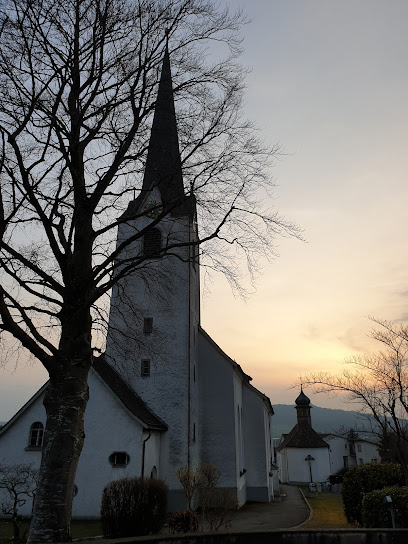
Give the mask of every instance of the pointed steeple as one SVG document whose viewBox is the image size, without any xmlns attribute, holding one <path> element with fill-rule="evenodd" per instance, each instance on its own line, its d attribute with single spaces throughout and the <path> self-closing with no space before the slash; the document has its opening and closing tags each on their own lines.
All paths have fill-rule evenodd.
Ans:
<svg viewBox="0 0 408 544">
<path fill-rule="evenodd" d="M 166 45 L 157 97 L 145 170 L 142 191 L 150 191 L 155 185 L 159 188 L 164 206 L 172 207 L 183 200 L 184 192 L 176 117 L 168 47 Z"/>
<path fill-rule="evenodd" d="M 130 216 L 138 212 L 140 206 L 149 192 L 156 187 L 159 189 L 164 210 L 168 210 L 171 215 L 179 216 L 184 215 L 195 216 L 195 195 L 185 196 L 178 137 L 177 122 L 176 118 L 168 44 L 166 43 L 152 126 L 145 169 L 141 193 L 134 201 L 130 202 L 124 216 Z"/>
</svg>

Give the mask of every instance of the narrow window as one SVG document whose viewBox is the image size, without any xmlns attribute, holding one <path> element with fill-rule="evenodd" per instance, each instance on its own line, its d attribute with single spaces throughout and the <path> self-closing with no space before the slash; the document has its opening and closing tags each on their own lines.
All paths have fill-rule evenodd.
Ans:
<svg viewBox="0 0 408 544">
<path fill-rule="evenodd" d="M 143 253 L 148 256 L 152 257 L 159 256 L 160 251 L 161 247 L 161 234 L 160 230 L 156 228 L 153 228 L 147 232 L 144 236 L 143 241 Z"/>
<path fill-rule="evenodd" d="M 40 422 L 36 422 L 32 424 L 30 428 L 29 447 L 38 447 L 38 448 L 42 447 L 44 431 L 44 427 L 42 423 Z"/>
<path fill-rule="evenodd" d="M 148 318 L 144 318 L 144 327 L 143 329 L 145 334 L 151 334 L 153 330 L 153 318 L 149 317 Z"/>
<path fill-rule="evenodd" d="M 149 377 L 150 375 L 150 359 L 143 359 L 141 363 L 141 376 L 144 377 Z"/>
<path fill-rule="evenodd" d="M 343 456 L 343 462 L 344 468 L 348 468 L 348 456 Z"/>
<path fill-rule="evenodd" d="M 193 435 L 192 440 L 195 441 L 196 439 L 196 425 L 197 424 L 193 423 Z"/>
<path fill-rule="evenodd" d="M 359 443 L 357 446 L 357 450 L 358 452 L 362 452 L 362 447 Z"/>
<path fill-rule="evenodd" d="M 125 452 L 113 452 L 109 457 L 109 462 L 115 467 L 124 467 L 128 464 L 130 459 L 129 455 Z"/>
</svg>

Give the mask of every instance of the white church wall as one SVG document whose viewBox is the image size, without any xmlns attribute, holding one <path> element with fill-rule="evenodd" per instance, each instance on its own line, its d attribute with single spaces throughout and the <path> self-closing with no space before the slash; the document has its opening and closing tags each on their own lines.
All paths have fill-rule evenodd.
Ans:
<svg viewBox="0 0 408 544">
<path fill-rule="evenodd" d="M 141 397 L 153 412 L 168 424 L 169 430 L 161 450 L 167 453 L 161 462 L 161 474 L 165 476 L 170 489 L 176 491 L 175 497 L 169 496 L 170 509 L 183 508 L 184 496 L 176 474 L 177 468 L 189 464 L 198 464 L 198 441 L 193 439 L 198 425 L 198 392 L 194 375 L 197 371 L 197 331 L 199 316 L 199 271 L 194 269 L 189 260 L 190 248 L 184 247 L 173 251 L 182 258 L 171 256 L 147 260 L 138 272 L 126 277 L 113 292 L 107 344 L 107 358 L 119 371 L 122 376 Z M 192 235 L 192 223 L 189 217 L 169 217 L 162 220 L 157 227 L 161 231 L 163 244 L 178 242 L 189 242 Z M 146 215 L 119 228 L 118 244 L 138 230 L 142 229 L 153 220 Z M 141 252 L 143 240 L 140 240 L 124 252 L 124 256 L 129 258 Z M 142 209 L 160 201 L 160 194 L 156 188 L 143 205 Z M 143 328 L 144 318 L 153 318 L 153 331 L 145 335 Z M 150 360 L 150 376 L 144 378 L 141 371 L 142 360 Z M 117 331 L 125 331 L 124 335 Z"/>
<path fill-rule="evenodd" d="M 243 396 L 243 431 L 244 439 L 246 479 L 246 496 L 247 500 L 256 501 L 270 501 L 270 488 L 271 484 L 269 475 L 270 467 L 270 448 L 268 443 L 269 435 L 269 430 L 265 424 L 265 411 L 263 398 L 252 388 L 244 383 L 242 388 Z"/>
<path fill-rule="evenodd" d="M 143 429 L 142 425 L 136 421 L 134 416 L 128 411 L 95 372 L 91 370 L 89 377 L 90 396 L 85 417 L 85 440 L 79 463 L 75 482 L 78 488 L 78 492 L 73 501 L 73 517 L 99 517 L 102 492 L 105 485 L 111 481 L 125 477 L 140 476 L 141 472 L 142 433 Z M 114 452 L 126 452 L 129 456 L 129 463 L 124 467 L 113 467 L 108 457 Z"/>
<path fill-rule="evenodd" d="M 7 465 L 28 464 L 32 464 L 34 469 L 39 469 L 41 458 L 41 450 L 30 449 L 29 445 L 30 429 L 31 425 L 36 422 L 41 422 L 45 428 L 46 418 L 45 410 L 43 406 L 43 393 L 14 421 L 14 423 L 0 435 L 0 461 Z M 28 500 L 19 510 L 21 516 L 30 516 L 32 505 L 31 500 Z M 8 497 L 5 492 L 0 492 L 0 505 L 4 500 L 8 503 Z"/>
<path fill-rule="evenodd" d="M 236 471 L 234 396 L 232 373 L 232 368 L 212 342 L 201 330 L 198 334 L 200 359 L 198 375 L 199 385 L 199 415 L 200 425 L 199 432 L 201 447 L 201 461 L 214 464 L 221 471 L 220 486 L 235 489 L 237 485 Z"/>
<path fill-rule="evenodd" d="M 152 477 L 160 479 L 164 479 L 165 474 L 163 471 L 160 463 L 161 459 L 161 443 L 162 433 L 156 431 L 144 430 L 142 437 L 142 449 L 144 441 L 144 458 L 143 477 Z"/>
<path fill-rule="evenodd" d="M 287 462 L 287 481 L 290 483 L 309 483 L 311 480 L 310 476 L 309 463 L 305 459 L 309 454 L 315 459 L 311 461 L 312 475 L 312 480 L 314 483 L 327 481 L 330 475 L 330 465 L 328 448 L 286 448 Z"/>
<path fill-rule="evenodd" d="M 246 492 L 247 488 L 246 465 L 246 457 L 243 416 L 243 380 L 241 372 L 237 369 L 234 369 L 233 374 L 234 400 L 234 408 L 235 422 L 234 424 L 235 432 L 236 466 L 236 474 L 237 496 L 239 506 L 245 504 L 247 497 Z"/>
<path fill-rule="evenodd" d="M 142 427 L 113 394 L 92 369 L 89 375 L 90 396 L 85 415 L 85 440 L 78 466 L 75 482 L 79 493 L 74 497 L 72 512 L 74 517 L 90 518 L 99 517 L 102 492 L 105 485 L 111 481 L 124 477 L 141 475 L 141 449 Z M 46 416 L 43 404 L 43 395 L 41 395 L 30 406 L 0 438 L 0 459 L 9 464 L 31 463 L 38 469 L 41 461 L 41 450 L 29 450 L 28 445 L 31 424 L 37 421 L 43 422 L 45 427 Z M 128 464 L 125 468 L 113 467 L 108 458 L 114 452 L 127 452 L 130 459 Z M 31 515 L 31 500 L 21 508 L 21 515 L 27 516 Z"/>
</svg>

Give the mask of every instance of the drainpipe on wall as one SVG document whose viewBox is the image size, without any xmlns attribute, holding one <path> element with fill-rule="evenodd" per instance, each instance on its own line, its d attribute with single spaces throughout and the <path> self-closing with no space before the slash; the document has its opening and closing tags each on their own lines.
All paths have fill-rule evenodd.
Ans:
<svg viewBox="0 0 408 544">
<path fill-rule="evenodd" d="M 143 440 L 142 453 L 142 460 L 141 473 L 141 477 L 144 477 L 145 459 L 145 452 L 146 442 L 150 439 L 151 435 L 152 434 L 150 429 L 149 428 L 149 433 L 146 439 Z"/>
</svg>

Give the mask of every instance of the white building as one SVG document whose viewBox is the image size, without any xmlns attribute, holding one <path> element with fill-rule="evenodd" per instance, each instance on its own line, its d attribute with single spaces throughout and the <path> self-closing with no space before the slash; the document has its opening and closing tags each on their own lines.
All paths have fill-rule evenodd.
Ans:
<svg viewBox="0 0 408 544">
<path fill-rule="evenodd" d="M 215 464 L 222 472 L 220 486 L 233 490 L 241 506 L 247 500 L 270 501 L 273 497 L 273 451 L 271 445 L 271 420 L 273 410 L 269 399 L 250 384 L 251 378 L 219 348 L 200 326 L 199 263 L 195 243 L 197 239 L 196 207 L 194 195 L 184 195 L 169 59 L 166 51 L 158 94 L 142 190 L 122 217 L 128 220 L 119 226 L 117 246 L 153 221 L 158 223 L 119 255 L 134 264 L 139 259 L 143 264 L 137 271 L 122 278 L 113 290 L 106 353 L 95 361 L 89 376 L 90 397 L 85 418 L 85 444 L 78 466 L 73 511 L 73 517 L 98 517 L 103 487 L 110 481 L 127 475 L 163 478 L 169 487 L 169 509 L 184 509 L 185 499 L 175 471 L 180 467 L 188 465 L 195 467 L 202 461 Z M 0 458 L 7 463 L 32 463 L 39 467 L 46 412 L 42 404 L 46 384 L 0 431 Z M 22 513 L 29 516 L 31 507 L 28 503 Z M 170 255 L 162 250 L 174 245 Z M 121 274 L 123 265 L 118 265 L 116 274 Z"/>
<path fill-rule="evenodd" d="M 377 444 L 371 440 L 363 437 L 361 433 L 351 432 L 342 435 L 317 433 L 312 427 L 310 411 L 312 407 L 308 398 L 301 388 L 301 392 L 296 400 L 297 422 L 289 434 L 283 435 L 277 450 L 277 460 L 279 468 L 279 477 L 282 482 L 291 484 L 322 483 L 327 482 L 329 478 L 344 468 L 358 464 L 381 461 Z"/>
</svg>

